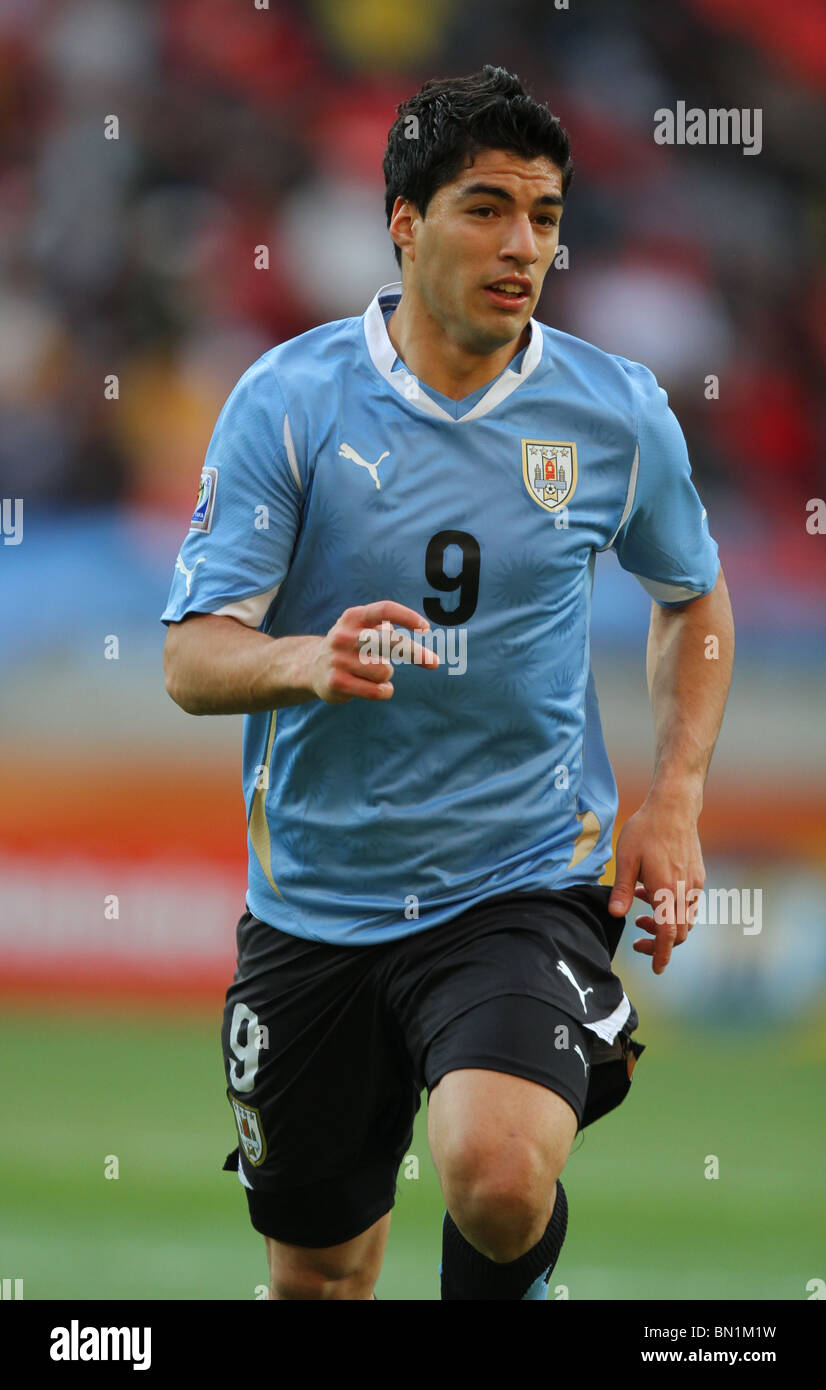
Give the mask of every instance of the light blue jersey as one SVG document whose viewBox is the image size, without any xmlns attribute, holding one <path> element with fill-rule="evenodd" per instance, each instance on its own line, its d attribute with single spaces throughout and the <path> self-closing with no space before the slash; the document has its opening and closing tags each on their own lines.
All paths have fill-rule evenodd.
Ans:
<svg viewBox="0 0 826 1390">
<path fill-rule="evenodd" d="M 664 393 L 649 370 L 531 319 L 529 344 L 494 381 L 461 402 L 451 402 L 415 379 L 399 361 L 385 328 L 402 286 L 380 289 L 363 317 L 329 323 L 269 350 L 241 378 L 222 410 L 206 457 L 196 514 L 181 549 L 163 622 L 178 621 L 188 613 L 221 613 L 273 635 L 325 634 L 348 607 L 388 598 L 427 615 L 442 662 L 437 670 L 397 664 L 392 699 L 331 705 L 318 700 L 245 718 L 243 770 L 249 841 L 248 908 L 288 934 L 336 943 L 376 943 L 434 927 L 492 895 L 599 882 L 609 860 L 618 796 L 602 735 L 589 655 L 589 624 L 595 553 L 611 548 L 660 605 L 684 602 L 713 589 L 718 573 L 717 549 L 691 478 L 684 438 Z"/>
</svg>

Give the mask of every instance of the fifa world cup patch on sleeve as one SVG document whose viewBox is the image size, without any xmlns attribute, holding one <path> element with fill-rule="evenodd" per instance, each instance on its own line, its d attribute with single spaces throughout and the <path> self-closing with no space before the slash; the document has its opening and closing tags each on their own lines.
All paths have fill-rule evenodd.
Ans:
<svg viewBox="0 0 826 1390">
<path fill-rule="evenodd" d="M 190 525 L 190 530 L 207 533 L 211 530 L 219 470 L 215 467 L 205 467 L 202 471 L 197 502 Z"/>
<path fill-rule="evenodd" d="M 228 1091 L 228 1098 L 234 1112 L 242 1149 L 251 1165 L 258 1166 L 262 1163 L 266 1155 L 266 1144 L 260 1114 L 257 1108 L 248 1106 L 239 1101 Z"/>
</svg>

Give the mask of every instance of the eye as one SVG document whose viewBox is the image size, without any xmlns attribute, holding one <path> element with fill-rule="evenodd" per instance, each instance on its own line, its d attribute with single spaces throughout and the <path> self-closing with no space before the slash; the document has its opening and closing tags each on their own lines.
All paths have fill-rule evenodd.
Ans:
<svg viewBox="0 0 826 1390">
<path fill-rule="evenodd" d="M 492 213 L 496 210 L 489 206 L 480 206 L 469 210 L 473 215 Z"/>
</svg>

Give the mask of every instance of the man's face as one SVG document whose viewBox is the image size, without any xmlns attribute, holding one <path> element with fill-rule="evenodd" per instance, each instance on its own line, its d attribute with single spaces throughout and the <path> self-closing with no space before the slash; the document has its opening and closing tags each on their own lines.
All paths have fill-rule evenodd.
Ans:
<svg viewBox="0 0 826 1390">
<path fill-rule="evenodd" d="M 420 295 L 429 313 L 451 337 L 469 351 L 488 354 L 515 340 L 528 323 L 537 302 L 545 276 L 557 248 L 562 207 L 561 171 L 545 156 L 528 160 L 504 151 L 483 150 L 454 181 L 441 187 L 430 202 L 424 219 L 414 207 L 411 227 L 413 260 L 405 266 L 405 287 Z"/>
</svg>

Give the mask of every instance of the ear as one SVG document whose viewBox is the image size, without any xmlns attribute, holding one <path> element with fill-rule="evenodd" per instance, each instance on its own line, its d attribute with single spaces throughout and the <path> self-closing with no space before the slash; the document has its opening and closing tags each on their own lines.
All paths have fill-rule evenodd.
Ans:
<svg viewBox="0 0 826 1390">
<path fill-rule="evenodd" d="M 408 255 L 411 260 L 415 260 L 415 232 L 414 223 L 418 220 L 419 214 L 415 204 L 410 202 L 405 198 L 398 197 L 393 205 L 393 210 L 390 220 L 389 233 L 403 255 Z"/>
</svg>

